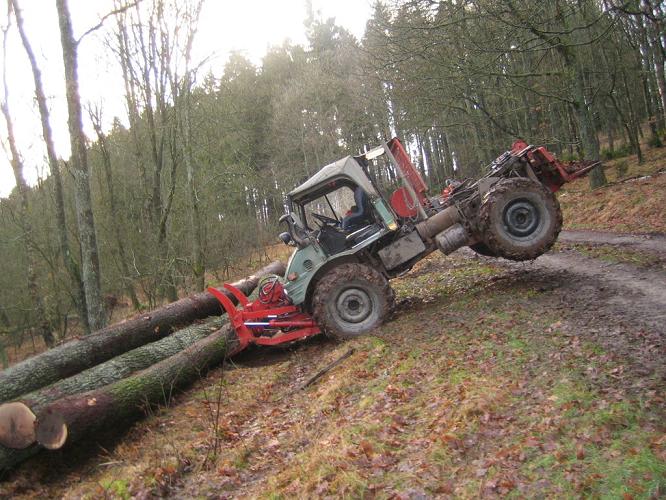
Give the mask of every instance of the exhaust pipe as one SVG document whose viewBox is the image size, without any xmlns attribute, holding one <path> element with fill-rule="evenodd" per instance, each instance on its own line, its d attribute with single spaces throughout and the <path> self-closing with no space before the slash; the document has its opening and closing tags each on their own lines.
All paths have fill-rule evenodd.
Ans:
<svg viewBox="0 0 666 500">
<path fill-rule="evenodd" d="M 418 233 L 424 241 L 432 240 L 433 236 L 438 249 L 447 255 L 462 247 L 471 244 L 471 239 L 461 222 L 463 218 L 456 206 L 451 206 L 415 226 Z"/>
<path fill-rule="evenodd" d="M 416 230 L 424 241 L 431 239 L 432 237 L 457 223 L 461 222 L 462 217 L 456 206 L 451 206 L 416 225 Z"/>
</svg>

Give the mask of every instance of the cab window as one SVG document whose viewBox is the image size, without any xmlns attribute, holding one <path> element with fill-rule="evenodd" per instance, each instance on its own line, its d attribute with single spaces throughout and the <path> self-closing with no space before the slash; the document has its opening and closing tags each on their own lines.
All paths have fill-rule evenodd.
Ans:
<svg viewBox="0 0 666 500">
<path fill-rule="evenodd" d="M 347 212 L 351 209 L 354 204 L 354 192 L 349 186 L 343 186 L 317 198 L 304 205 L 305 222 L 309 229 L 315 229 L 319 227 L 316 219 L 312 214 L 318 214 L 329 218 L 335 220 L 341 221 Z"/>
</svg>

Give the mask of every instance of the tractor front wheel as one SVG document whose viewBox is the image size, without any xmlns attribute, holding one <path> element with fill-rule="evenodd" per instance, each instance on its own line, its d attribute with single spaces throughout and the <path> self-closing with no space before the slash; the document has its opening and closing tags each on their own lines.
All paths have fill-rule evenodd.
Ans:
<svg viewBox="0 0 666 500">
<path fill-rule="evenodd" d="M 380 325 L 393 309 L 394 301 L 394 293 L 385 277 L 377 270 L 364 264 L 346 263 L 329 270 L 316 285 L 312 305 L 313 316 L 324 333 L 329 336 L 340 339 L 356 337 L 373 329 Z"/>
<path fill-rule="evenodd" d="M 516 261 L 531 260 L 548 251 L 556 240 L 562 226 L 562 213 L 555 195 L 539 183 L 526 178 L 510 178 L 498 181 L 485 196 L 479 213 L 480 233 L 486 248 L 495 255 Z"/>
</svg>

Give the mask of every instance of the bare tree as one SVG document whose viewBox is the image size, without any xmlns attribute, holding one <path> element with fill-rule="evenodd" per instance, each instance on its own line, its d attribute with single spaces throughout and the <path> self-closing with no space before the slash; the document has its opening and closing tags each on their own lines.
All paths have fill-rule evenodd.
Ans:
<svg viewBox="0 0 666 500">
<path fill-rule="evenodd" d="M 116 47 L 112 47 L 118 56 L 125 85 L 125 95 L 136 162 L 146 202 L 143 212 L 148 234 L 153 234 L 155 249 L 152 261 L 147 267 L 147 274 L 153 277 L 151 288 L 171 300 L 177 299 L 173 257 L 168 236 L 169 226 L 176 189 L 176 176 L 181 154 L 177 149 L 175 112 L 169 104 L 170 99 L 168 81 L 174 45 L 179 30 L 166 26 L 165 1 L 155 0 L 125 11 L 117 17 Z M 162 192 L 165 177 L 169 182 L 166 194 Z M 169 152 L 171 163 L 169 170 Z"/>
<path fill-rule="evenodd" d="M 89 115 L 98 139 L 98 144 L 102 158 L 102 164 L 107 187 L 108 203 L 112 216 L 112 225 L 113 233 L 115 238 L 118 257 L 118 263 L 122 277 L 121 276 L 123 287 L 131 300 L 135 310 L 139 310 L 141 306 L 131 279 L 126 250 L 121 225 L 123 220 L 119 215 L 120 211 L 116 197 L 113 178 L 112 157 L 107 142 L 107 138 L 102 129 L 102 113 L 100 109 L 95 109 L 89 108 Z"/>
<path fill-rule="evenodd" d="M 25 252 L 27 285 L 29 295 L 34 307 L 37 323 L 37 329 L 47 346 L 52 346 L 55 340 L 47 319 L 43 299 L 38 289 L 36 263 L 36 249 L 34 244 L 31 224 L 29 218 L 29 190 L 23 172 L 24 166 L 15 139 L 13 121 L 9 110 L 8 97 L 8 90 L 6 78 L 6 48 L 8 25 L 3 31 L 3 65 L 2 70 L 3 92 L 3 99 L 0 108 L 6 123 L 11 164 L 20 201 L 20 210 L 18 221 L 21 228 Z"/>
<path fill-rule="evenodd" d="M 106 322 L 100 284 L 100 269 L 95 228 L 90 189 L 90 179 L 85 138 L 82 126 L 82 115 L 79 91 L 77 61 L 78 41 L 74 38 L 67 0 L 56 0 L 61 38 L 65 75 L 66 93 L 69 117 L 68 121 L 71 149 L 71 165 L 74 176 L 77 223 L 81 247 L 82 281 L 87 305 L 88 319 L 91 329 L 96 330 L 102 328 Z"/>
<path fill-rule="evenodd" d="M 182 100 L 181 104 L 178 108 L 181 114 L 181 125 L 182 131 L 180 135 L 183 143 L 183 154 L 186 166 L 188 190 L 190 198 L 190 219 L 193 232 L 192 247 L 192 265 L 195 282 L 195 289 L 200 292 L 205 286 L 205 258 L 203 236 L 203 232 L 195 174 L 195 163 L 192 144 L 191 95 L 194 71 L 190 68 L 191 58 L 191 51 L 203 2 L 199 0 L 193 7 L 192 11 L 185 13 L 188 19 L 185 49 L 185 69 L 183 78 L 181 94 Z M 177 74 L 176 81 L 177 87 Z"/>
<path fill-rule="evenodd" d="M 55 212 L 57 231 L 61 255 L 65 266 L 76 288 L 76 304 L 83 329 L 86 334 L 90 331 L 85 295 L 81 279 L 81 275 L 79 267 L 72 255 L 68 238 L 64 203 L 63 186 L 59 163 L 56 155 L 52 131 L 50 124 L 50 116 L 40 70 L 30 43 L 24 28 L 23 19 L 18 0 L 9 0 L 10 6 L 14 12 L 20 37 L 25 51 L 30 63 L 34 81 L 36 98 L 40 114 L 43 136 L 46 147 L 50 172 L 54 181 Z"/>
</svg>

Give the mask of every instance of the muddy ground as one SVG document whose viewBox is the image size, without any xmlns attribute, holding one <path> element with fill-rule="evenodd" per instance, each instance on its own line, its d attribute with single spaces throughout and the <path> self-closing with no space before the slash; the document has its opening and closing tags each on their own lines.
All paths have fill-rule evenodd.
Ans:
<svg viewBox="0 0 666 500">
<path fill-rule="evenodd" d="M 559 238 L 558 251 L 549 253 L 532 262 L 518 263 L 500 261 L 501 265 L 513 271 L 511 278 L 532 283 L 553 294 L 553 306 L 566 312 L 582 332 L 599 342 L 604 348 L 626 359 L 627 365 L 631 366 L 639 377 L 649 377 L 656 382 L 666 382 L 666 236 L 661 234 L 636 235 L 589 231 L 563 231 Z M 645 258 L 642 266 L 631 265 L 624 256 L 628 254 Z M 595 249 L 606 250 L 599 254 Z M 586 252 L 581 254 L 581 245 Z"/>
<path fill-rule="evenodd" d="M 666 238 L 662 235 L 623 235 L 586 231 L 564 231 L 553 251 L 533 262 L 519 263 L 477 256 L 469 249 L 447 257 L 437 254 L 421 262 L 410 274 L 393 282 L 399 299 L 395 315 L 380 331 L 342 344 L 318 337 L 286 349 L 253 349 L 212 373 L 166 407 L 129 430 L 30 461 L 0 482 L 0 497 L 86 497 L 271 498 L 343 496 L 377 498 L 573 497 L 658 498 L 666 494 L 666 338 Z M 302 384 L 320 369 L 352 348 L 356 352 L 310 387 L 303 389 Z"/>
</svg>

